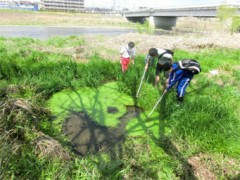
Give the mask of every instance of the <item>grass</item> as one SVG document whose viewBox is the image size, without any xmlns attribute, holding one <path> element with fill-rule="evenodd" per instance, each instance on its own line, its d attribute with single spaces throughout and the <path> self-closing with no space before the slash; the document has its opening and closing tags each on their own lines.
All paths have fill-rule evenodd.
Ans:
<svg viewBox="0 0 240 180">
<path fill-rule="evenodd" d="M 87 13 L 77 13 L 55 12 L 48 12 L 38 11 L 36 12 L 26 11 L 4 10 L 0 10 L 0 16 L 2 17 L 0 20 L 0 25 L 12 25 L 43 26 L 94 26 L 123 27 L 129 27 L 127 28 L 135 27 L 135 25 L 125 20 L 122 16 L 116 15 L 93 14 Z"/>
<path fill-rule="evenodd" d="M 151 34 L 155 33 L 153 32 L 155 31 L 153 25 L 152 27 L 148 21 L 145 21 L 143 24 L 137 23 L 137 32 L 141 34 L 144 33 Z"/>
<path fill-rule="evenodd" d="M 83 46 L 87 43 L 83 37 L 57 37 L 46 41 L 33 40 L 29 38 L 0 38 L 0 45 L 0 111 L 0 141 L 1 145 L 0 152 L 0 179 L 68 179 L 157 179 L 190 179 L 197 176 L 188 162 L 189 158 L 198 156 L 207 169 L 212 171 L 218 179 L 236 178 L 239 167 L 240 141 L 239 103 L 240 98 L 239 91 L 240 87 L 239 80 L 239 50 L 215 48 L 204 49 L 198 52 L 189 52 L 181 50 L 176 50 L 174 59 L 181 59 L 186 57 L 198 59 L 202 67 L 202 73 L 196 75 L 187 90 L 185 101 L 182 107 L 176 107 L 174 89 L 167 94 L 149 119 L 147 116 L 162 93 L 161 89 L 153 88 L 151 84 L 144 82 L 143 86 L 138 99 L 134 98 L 143 72 L 142 55 L 137 56 L 135 64 L 123 75 L 118 62 L 106 60 L 97 54 L 91 56 L 88 63 L 77 63 L 72 56 L 66 55 L 60 52 L 51 52 L 28 48 L 32 46 L 44 46 L 51 49 L 69 46 Z M 116 118 L 125 112 L 124 104 L 134 104 L 144 109 L 140 116 L 131 119 L 126 127 L 127 134 L 125 143 L 109 152 L 100 152 L 82 157 L 75 154 L 69 145 L 69 141 L 61 132 L 61 123 L 71 110 L 86 110 L 97 123 L 107 126 L 117 126 Z M 37 143 L 45 138 L 49 139 L 52 144 L 46 144 L 44 151 L 37 148 Z M 117 106 L 120 111 L 116 114 L 106 114 L 106 108 L 111 105 Z M 61 154 L 66 156 L 60 156 L 57 151 L 50 151 L 56 141 L 62 149 Z M 219 74 L 214 76 L 208 72 L 217 69 Z M 233 167 L 224 173 L 227 166 Z M 68 160 L 61 157 L 72 157 Z"/>
</svg>

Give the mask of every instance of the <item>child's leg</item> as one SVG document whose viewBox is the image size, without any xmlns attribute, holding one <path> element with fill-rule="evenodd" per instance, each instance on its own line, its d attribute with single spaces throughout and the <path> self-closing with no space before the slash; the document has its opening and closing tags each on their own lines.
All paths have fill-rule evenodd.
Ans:
<svg viewBox="0 0 240 180">
<path fill-rule="evenodd" d="M 182 101 L 183 101 L 183 98 L 185 94 L 186 89 L 188 86 L 191 80 L 191 78 L 187 77 L 183 77 L 185 78 L 182 78 L 179 82 L 177 86 L 177 100 Z"/>
<path fill-rule="evenodd" d="M 130 62 L 130 59 L 126 59 L 126 63 L 125 72 L 127 70 Z"/>
<path fill-rule="evenodd" d="M 130 59 L 125 58 L 121 58 L 123 59 L 120 61 L 122 61 L 121 66 L 122 64 L 122 72 L 125 72 L 126 71 L 128 67 L 127 67 L 129 63 Z"/>
</svg>

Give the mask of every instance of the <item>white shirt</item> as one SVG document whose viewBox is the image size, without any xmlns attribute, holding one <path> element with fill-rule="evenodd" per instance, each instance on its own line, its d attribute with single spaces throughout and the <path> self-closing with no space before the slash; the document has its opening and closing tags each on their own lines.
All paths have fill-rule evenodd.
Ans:
<svg viewBox="0 0 240 180">
<path fill-rule="evenodd" d="M 126 47 L 122 47 L 120 53 L 123 58 L 131 58 L 135 56 L 136 54 L 136 49 L 135 48 L 129 49 L 128 46 L 124 46 Z"/>
<path fill-rule="evenodd" d="M 158 48 L 156 48 L 158 52 L 158 56 L 159 56 L 163 54 L 163 56 L 164 57 L 170 59 L 172 59 L 173 58 L 171 54 L 167 53 L 164 52 L 166 52 L 166 50 Z M 164 55 L 163 53 L 164 53 L 165 53 Z"/>
<path fill-rule="evenodd" d="M 164 53 L 165 51 L 166 53 L 166 50 L 158 48 L 156 48 L 158 52 L 158 55 L 160 55 Z"/>
<path fill-rule="evenodd" d="M 158 53 L 158 57 L 157 58 L 163 54 L 163 55 L 160 59 L 164 58 L 171 59 L 173 58 L 171 54 L 169 53 L 164 53 L 167 51 L 164 49 L 156 48 Z M 149 66 L 151 66 L 155 65 L 155 57 L 152 57 L 148 54 L 145 58 L 144 63 L 145 61 L 145 65 L 148 61 Z"/>
</svg>

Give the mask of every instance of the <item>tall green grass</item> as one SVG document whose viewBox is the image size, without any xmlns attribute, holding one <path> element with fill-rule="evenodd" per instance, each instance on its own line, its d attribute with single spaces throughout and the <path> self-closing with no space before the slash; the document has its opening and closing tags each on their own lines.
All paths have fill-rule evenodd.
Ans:
<svg viewBox="0 0 240 180">
<path fill-rule="evenodd" d="M 229 49 L 206 49 L 196 52 L 189 52 L 177 49 L 173 59 L 178 60 L 185 58 L 196 58 L 201 64 L 203 72 L 195 76 L 187 90 L 184 104 L 180 107 L 176 106 L 175 90 L 170 91 L 156 109 L 151 118 L 145 118 L 162 93 L 163 87 L 153 88 L 151 83 L 144 81 L 139 98 L 135 98 L 143 72 L 143 54 L 136 57 L 135 65 L 130 67 L 126 73 L 122 73 L 119 63 L 108 61 L 96 54 L 90 58 L 88 63 L 76 63 L 72 56 L 28 48 L 32 45 L 59 48 L 80 46 L 86 43 L 84 39 L 76 37 L 64 38 L 57 37 L 46 42 L 42 42 L 26 38 L 20 39 L 14 39 L 0 38 L 0 141 L 1 145 L 0 152 L 0 178 L 5 179 L 102 179 L 178 179 L 186 175 L 185 171 L 188 158 L 200 153 L 211 154 L 219 154 L 238 161 L 240 152 L 240 124 L 239 120 L 240 110 L 239 58 L 240 51 Z M 82 92 L 76 90 L 86 87 L 96 90 L 105 83 L 118 81 L 118 91 L 132 97 L 135 104 L 143 109 L 143 114 L 129 122 L 128 135 L 122 147 L 116 147 L 113 152 L 95 154 L 84 157 L 80 157 L 73 153 L 64 138 L 54 126 L 54 118 L 46 105 L 48 100 L 56 93 L 63 90 Z M 71 160 L 64 161 L 59 158 L 39 157 L 35 150 L 35 141 L 42 133 L 56 139 L 71 156 Z M 208 71 L 217 69 L 220 73 L 214 76 Z M 24 106 L 19 106 L 19 102 L 25 102 Z"/>
<path fill-rule="evenodd" d="M 176 138 L 180 138 L 186 141 L 190 149 L 196 153 L 199 152 L 215 152 L 233 155 L 238 158 L 239 152 L 239 133 L 240 128 L 239 123 L 239 119 L 231 113 L 231 108 L 228 107 L 227 103 L 219 99 L 210 98 L 206 96 L 194 97 L 180 110 L 177 110 L 171 113 L 170 118 L 172 122 L 172 135 Z"/>
<path fill-rule="evenodd" d="M 1 79 L 5 79 L 12 83 L 23 84 L 27 84 L 36 86 L 36 90 L 40 92 L 44 92 L 46 95 L 50 95 L 55 92 L 59 91 L 66 88 L 77 87 L 82 87 L 86 86 L 91 87 L 96 87 L 100 85 L 105 82 L 110 81 L 116 80 L 117 76 L 116 69 L 119 67 L 115 64 L 104 60 L 96 56 L 92 57 L 91 61 L 87 64 L 78 64 L 69 57 L 64 55 L 58 55 L 56 61 L 51 60 L 53 54 L 47 55 L 45 53 L 33 51 L 25 57 L 15 53 L 13 54 L 2 53 L 0 56 L 1 60 L 0 65 L 1 69 L 0 76 Z"/>
<path fill-rule="evenodd" d="M 151 24 L 147 21 L 145 21 L 145 22 L 141 24 L 139 23 L 137 23 L 136 29 L 137 27 L 137 32 L 141 34 L 143 33 L 152 34 L 155 32 L 154 27 L 150 25 Z"/>
<path fill-rule="evenodd" d="M 47 46 L 51 46 L 56 48 L 71 47 L 81 46 L 86 44 L 85 40 L 84 38 L 80 36 L 81 37 L 74 36 L 66 37 L 57 36 L 53 37 L 47 40 L 46 45 Z"/>
</svg>

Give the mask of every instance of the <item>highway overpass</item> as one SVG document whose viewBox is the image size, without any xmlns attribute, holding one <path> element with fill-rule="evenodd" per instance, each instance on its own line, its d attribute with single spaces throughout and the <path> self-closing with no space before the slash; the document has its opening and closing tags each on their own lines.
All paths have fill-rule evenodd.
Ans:
<svg viewBox="0 0 240 180">
<path fill-rule="evenodd" d="M 148 18 L 151 25 L 152 25 L 156 28 L 165 29 L 169 30 L 176 25 L 177 19 L 177 17 L 197 17 L 208 18 L 212 18 L 217 16 L 217 12 L 218 6 L 206 6 L 202 7 L 183 7 L 179 8 L 179 7 L 174 8 L 154 9 L 149 9 L 134 11 L 128 11 L 124 13 L 125 18 L 129 21 L 142 23 Z M 240 15 L 240 7 L 238 6 L 233 6 L 238 9 L 237 10 L 238 15 Z"/>
</svg>

